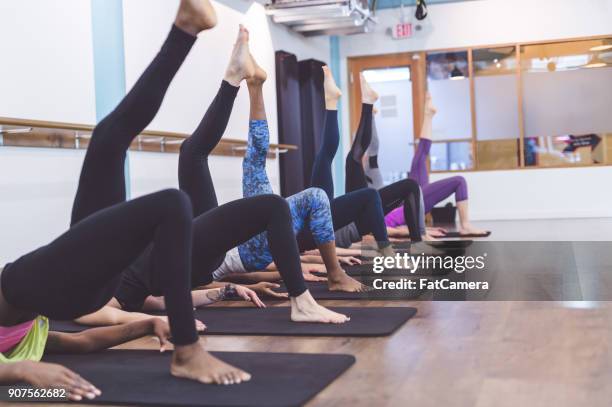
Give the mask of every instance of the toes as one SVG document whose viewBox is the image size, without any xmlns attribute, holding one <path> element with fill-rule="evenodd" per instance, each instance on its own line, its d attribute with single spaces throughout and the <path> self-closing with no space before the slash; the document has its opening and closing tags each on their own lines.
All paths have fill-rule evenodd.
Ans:
<svg viewBox="0 0 612 407">
<path fill-rule="evenodd" d="M 238 371 L 235 371 L 231 373 L 232 379 L 235 384 L 240 384 L 242 380 L 241 381 L 240 375 Z"/>
<path fill-rule="evenodd" d="M 225 385 L 229 385 L 234 384 L 234 379 L 231 372 L 227 372 L 229 373 L 225 373 L 223 377 L 223 384 Z"/>
</svg>

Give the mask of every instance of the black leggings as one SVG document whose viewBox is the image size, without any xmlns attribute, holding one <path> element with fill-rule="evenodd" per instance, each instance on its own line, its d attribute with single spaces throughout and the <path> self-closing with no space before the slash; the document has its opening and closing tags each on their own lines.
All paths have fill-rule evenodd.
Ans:
<svg viewBox="0 0 612 407">
<path fill-rule="evenodd" d="M 373 104 L 362 103 L 362 109 L 358 128 L 350 150 L 346 158 L 345 167 L 346 174 L 345 185 L 346 192 L 348 192 L 367 187 L 367 181 L 364 169 L 362 164 L 362 160 L 372 140 L 372 114 Z"/>
<path fill-rule="evenodd" d="M 417 242 L 422 240 L 418 221 L 419 217 L 419 211 L 421 199 L 421 191 L 417 182 L 411 179 L 404 179 L 377 190 L 380 195 L 385 215 L 403 204 L 404 206 L 404 214 L 409 231 L 410 238 L 412 242 Z"/>
<path fill-rule="evenodd" d="M 326 110 L 323 133 L 323 143 L 315 158 L 311 180 L 311 186 L 323 189 L 329 197 L 335 231 L 354 222 L 361 236 L 372 233 L 381 247 L 385 247 L 389 245 L 384 219 L 380 197 L 375 190 L 365 187 L 348 193 L 334 199 L 334 186 L 331 168 L 333 159 L 336 154 L 339 143 L 339 135 L 337 110 Z M 300 249 L 309 250 L 314 244 L 314 240 L 304 233 L 299 236 Z"/>
<path fill-rule="evenodd" d="M 208 164 L 208 157 L 221 138 L 227 126 L 238 89 L 223 81 L 217 94 L 194 133 L 182 143 L 179 159 L 179 185 L 190 197 L 194 208 L 193 263 L 194 276 L 200 285 L 210 283 L 213 271 L 221 264 L 227 251 L 265 231 L 274 261 L 287 287 L 290 296 L 295 297 L 305 292 L 306 288 L 301 269 L 299 253 L 291 222 L 291 216 L 287 202 L 281 197 L 270 194 L 240 199 L 219 207 Z"/>
<path fill-rule="evenodd" d="M 403 204 L 406 223 L 409 229 L 411 242 L 422 241 L 418 222 L 420 205 L 420 190 L 418 184 L 414 181 L 410 179 L 405 179 L 382 188 L 378 190 L 385 215 Z M 367 187 L 367 180 L 362 163 L 363 156 L 367 150 L 372 139 L 372 105 L 363 103 L 362 110 L 358 129 L 350 151 L 346 158 L 346 163 L 345 167 L 346 173 L 346 193 L 363 188 Z"/>
<path fill-rule="evenodd" d="M 125 202 L 124 165 L 126 152 L 132 140 L 146 127 L 156 114 L 171 81 L 190 50 L 196 38 L 173 26 L 161 50 L 120 104 L 95 128 L 86 155 L 73 208 L 71 228 L 52 243 L 22 257 L 4 270 L 1 283 L 3 292 L 8 302 L 16 307 L 57 319 L 73 319 L 100 309 L 112 298 L 119 284 L 123 271 L 152 243 L 152 276 L 163 290 L 174 344 L 187 345 L 197 341 L 190 289 L 192 233 L 192 206 L 185 193 L 175 190 L 166 190 Z"/>
</svg>

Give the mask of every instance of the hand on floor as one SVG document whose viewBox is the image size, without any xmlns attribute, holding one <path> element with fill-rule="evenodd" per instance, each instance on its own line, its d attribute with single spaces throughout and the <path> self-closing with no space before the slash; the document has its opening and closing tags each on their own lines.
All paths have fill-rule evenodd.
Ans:
<svg viewBox="0 0 612 407">
<path fill-rule="evenodd" d="M 340 264 L 349 265 L 347 266 L 356 265 L 362 264 L 362 261 L 355 257 L 351 256 L 340 256 L 342 257 L 338 257 Z"/>
<path fill-rule="evenodd" d="M 426 228 L 426 234 L 434 238 L 440 238 L 445 236 L 447 232 L 447 230 L 443 228 L 437 227 L 430 227 Z"/>
<path fill-rule="evenodd" d="M 326 277 L 317 276 L 311 273 L 316 272 L 321 272 L 317 270 L 308 270 L 303 269 L 303 276 L 305 281 L 318 282 L 323 281 L 327 281 Z"/>
<path fill-rule="evenodd" d="M 284 293 L 275 291 L 273 291 L 281 286 L 275 283 L 267 282 L 260 282 L 250 286 L 251 289 L 261 296 L 266 296 L 278 299 L 288 299 L 288 293 Z"/>
<path fill-rule="evenodd" d="M 260 308 L 265 308 L 266 306 L 259 298 L 256 292 L 251 289 L 244 286 L 239 285 L 235 285 L 237 295 L 246 301 L 253 302 L 253 304 Z"/>
</svg>

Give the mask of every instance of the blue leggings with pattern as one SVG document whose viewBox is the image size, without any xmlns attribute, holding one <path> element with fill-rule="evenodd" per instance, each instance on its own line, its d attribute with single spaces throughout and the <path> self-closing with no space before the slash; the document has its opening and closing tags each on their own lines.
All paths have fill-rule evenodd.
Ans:
<svg viewBox="0 0 612 407">
<path fill-rule="evenodd" d="M 296 235 L 307 228 L 311 233 L 317 245 L 327 243 L 335 240 L 334 232 L 329 200 L 325 192 L 318 188 L 310 188 L 286 198 L 291 213 L 293 230 Z M 265 166 L 269 143 L 269 132 L 266 120 L 251 120 L 249 124 L 249 137 L 247 150 L 243 163 L 243 194 L 244 198 L 265 194 L 272 194 L 273 191 L 267 175 Z M 252 238 L 238 247 L 239 253 L 245 269 L 250 271 L 263 269 L 273 261 L 269 248 L 267 236 L 265 232 Z"/>
</svg>

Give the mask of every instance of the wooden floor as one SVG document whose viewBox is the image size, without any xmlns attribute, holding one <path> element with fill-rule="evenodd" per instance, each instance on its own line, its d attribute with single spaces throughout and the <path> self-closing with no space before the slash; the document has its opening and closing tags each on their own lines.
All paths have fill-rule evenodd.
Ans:
<svg viewBox="0 0 612 407">
<path fill-rule="evenodd" d="M 310 402 L 310 406 L 334 406 L 355 405 L 362 406 L 473 407 L 506 406 L 609 407 L 612 403 L 612 302 L 467 302 L 327 301 L 324 305 L 347 306 L 413 306 L 418 308 L 418 314 L 393 335 L 385 338 L 314 338 L 214 336 L 206 338 L 208 350 L 225 351 L 242 351 L 350 353 L 356 356 L 357 363 Z M 153 339 L 142 339 L 122 346 L 122 348 L 156 348 Z M 225 307 L 243 303 L 224 303 Z M 510 264 L 507 272 L 513 272 Z"/>
</svg>

